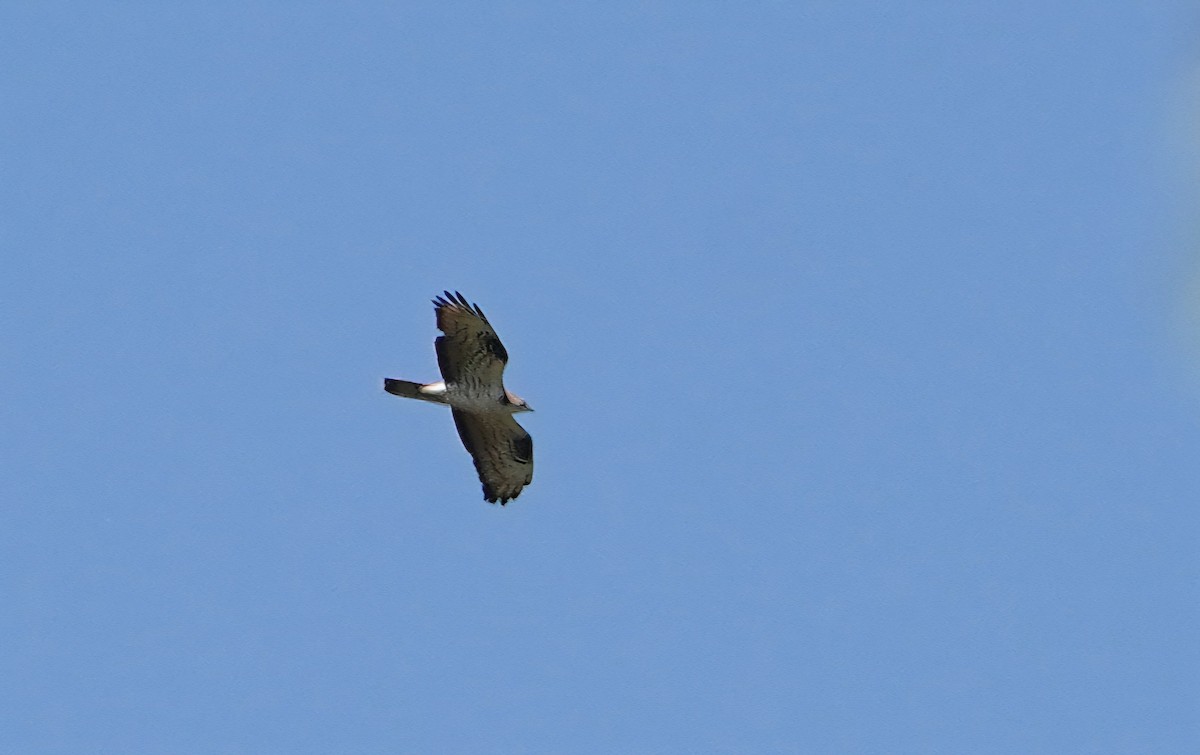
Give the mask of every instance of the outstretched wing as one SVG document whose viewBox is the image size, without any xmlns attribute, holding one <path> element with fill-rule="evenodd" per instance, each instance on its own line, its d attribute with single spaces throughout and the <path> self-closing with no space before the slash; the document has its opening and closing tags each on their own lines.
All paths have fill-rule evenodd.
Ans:
<svg viewBox="0 0 1200 755">
<path fill-rule="evenodd" d="M 466 449 L 471 455 L 483 487 L 484 498 L 489 502 L 505 504 L 508 500 L 517 498 L 525 485 L 531 484 L 533 471 L 533 453 L 531 436 L 508 414 L 493 413 L 481 414 L 452 409 L 452 414 L 461 439 Z"/>
<path fill-rule="evenodd" d="M 440 370 L 445 383 L 469 383 L 499 395 L 503 393 L 502 374 L 508 359 L 507 352 L 478 305 L 472 305 L 460 294 L 446 291 L 443 296 L 434 299 L 437 327 L 446 335 L 436 338 L 435 345 Z"/>
</svg>

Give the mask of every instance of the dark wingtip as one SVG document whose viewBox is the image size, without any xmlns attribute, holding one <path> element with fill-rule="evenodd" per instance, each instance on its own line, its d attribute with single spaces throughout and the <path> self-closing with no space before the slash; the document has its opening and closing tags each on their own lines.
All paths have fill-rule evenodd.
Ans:
<svg viewBox="0 0 1200 755">
<path fill-rule="evenodd" d="M 480 307 L 476 304 L 471 304 L 461 292 L 457 291 L 452 293 L 448 290 L 444 290 L 442 295 L 435 297 L 432 301 L 436 309 L 440 309 L 444 307 L 454 307 L 463 309 L 470 313 L 475 314 L 485 322 L 488 322 L 487 318 Z"/>
<path fill-rule="evenodd" d="M 502 495 L 491 489 L 485 485 L 483 488 L 484 500 L 493 504 L 498 503 L 503 507 L 509 500 L 515 500 L 520 494 L 520 490 L 513 494 L 509 495 Z"/>
</svg>

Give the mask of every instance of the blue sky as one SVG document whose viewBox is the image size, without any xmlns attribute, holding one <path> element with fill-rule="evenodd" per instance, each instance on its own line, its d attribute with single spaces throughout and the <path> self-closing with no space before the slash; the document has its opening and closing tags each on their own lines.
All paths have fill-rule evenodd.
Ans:
<svg viewBox="0 0 1200 755">
<path fill-rule="evenodd" d="M 1048 4 L 696 3 L 564 4 L 32 4 L 0 10 L 0 247 L 0 385 L 0 749 L 16 752 L 1194 752 L 1200 738 L 1196 540 L 1200 532 L 1200 373 L 1195 368 L 1193 181 L 1194 12 L 1183 3 Z M 507 384 L 538 409 L 522 419 L 536 441 L 535 483 L 505 509 L 487 505 L 446 411 L 383 394 L 381 378 L 435 379 L 431 296 L 458 289 L 487 311 L 512 355 Z"/>
</svg>

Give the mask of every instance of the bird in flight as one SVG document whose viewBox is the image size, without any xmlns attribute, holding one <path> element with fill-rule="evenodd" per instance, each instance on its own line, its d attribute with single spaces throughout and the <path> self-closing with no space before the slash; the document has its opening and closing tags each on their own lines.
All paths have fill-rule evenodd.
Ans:
<svg viewBox="0 0 1200 755">
<path fill-rule="evenodd" d="M 524 400 L 505 389 L 501 378 L 508 359 L 507 352 L 481 309 L 471 304 L 460 294 L 447 292 L 433 300 L 437 327 L 444 335 L 435 338 L 435 348 L 442 381 L 425 384 L 389 378 L 384 380 L 384 390 L 394 395 L 449 405 L 462 443 L 472 457 L 482 485 L 485 501 L 503 504 L 518 497 L 523 488 L 532 482 L 533 458 L 531 437 L 513 418 L 514 413 L 533 411 Z"/>
</svg>

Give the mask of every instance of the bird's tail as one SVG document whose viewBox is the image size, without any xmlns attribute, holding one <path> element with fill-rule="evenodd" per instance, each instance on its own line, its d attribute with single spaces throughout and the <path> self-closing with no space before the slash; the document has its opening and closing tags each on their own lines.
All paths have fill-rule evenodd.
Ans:
<svg viewBox="0 0 1200 755">
<path fill-rule="evenodd" d="M 445 391 L 429 390 L 439 384 L 427 385 L 410 381 L 388 378 L 384 379 L 384 391 L 401 397 L 418 399 L 438 403 L 445 403 L 442 395 Z"/>
</svg>

